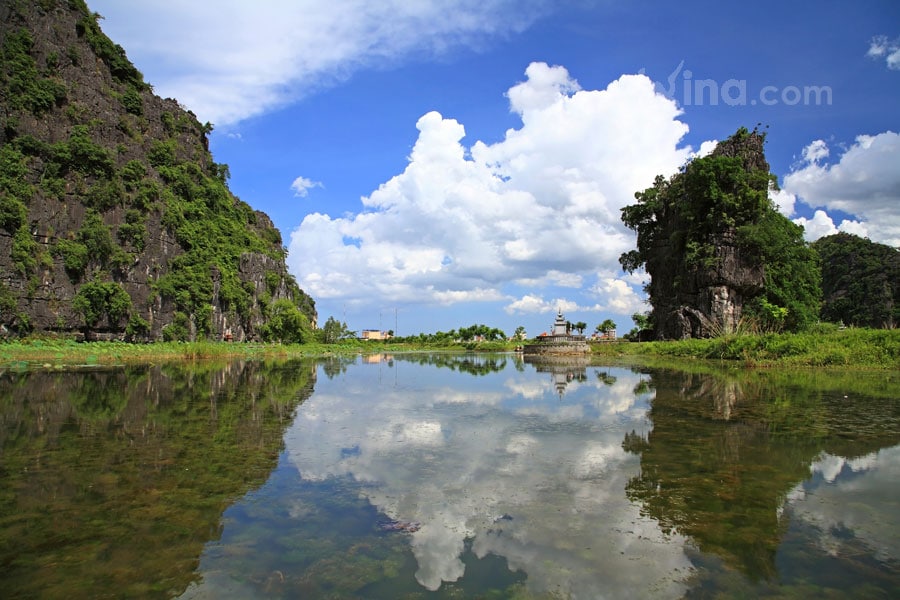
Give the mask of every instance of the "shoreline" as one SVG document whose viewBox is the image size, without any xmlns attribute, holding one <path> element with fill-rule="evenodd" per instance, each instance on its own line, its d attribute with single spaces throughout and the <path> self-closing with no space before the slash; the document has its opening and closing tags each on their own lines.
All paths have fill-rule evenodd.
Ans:
<svg viewBox="0 0 900 600">
<path fill-rule="evenodd" d="M 653 358 L 716 362 L 744 368 L 814 368 L 823 367 L 882 370 L 900 370 L 900 330 L 846 329 L 822 327 L 822 331 L 792 333 L 724 336 L 716 338 L 658 342 L 637 342 L 621 341 L 590 344 L 592 358 Z M 164 362 L 179 360 L 197 361 L 247 359 L 251 360 L 338 356 L 362 354 L 414 352 L 514 352 L 521 341 L 434 345 L 425 343 L 347 340 L 332 344 L 314 343 L 288 345 L 251 342 L 159 342 L 144 344 L 121 342 L 81 342 L 60 338 L 35 338 L 0 342 L 0 369 L 38 367 L 87 367 Z"/>
</svg>

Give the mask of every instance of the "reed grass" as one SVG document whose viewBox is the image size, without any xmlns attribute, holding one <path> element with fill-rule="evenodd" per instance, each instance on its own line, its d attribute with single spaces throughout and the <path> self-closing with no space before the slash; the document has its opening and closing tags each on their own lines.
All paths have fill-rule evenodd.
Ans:
<svg viewBox="0 0 900 600">
<path fill-rule="evenodd" d="M 694 339 L 675 341 L 632 343 L 621 343 L 594 347 L 597 354 L 646 355 L 730 361 L 753 367 L 785 366 L 790 367 L 851 367 L 900 370 L 900 330 L 881 330 L 858 328 L 841 329 L 827 325 L 820 325 L 802 333 L 767 333 L 737 332 L 708 339 Z"/>
</svg>

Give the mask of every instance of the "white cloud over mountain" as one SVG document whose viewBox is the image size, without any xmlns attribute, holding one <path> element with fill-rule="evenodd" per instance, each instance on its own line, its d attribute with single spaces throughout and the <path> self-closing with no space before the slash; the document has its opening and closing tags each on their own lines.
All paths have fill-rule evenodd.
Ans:
<svg viewBox="0 0 900 600">
<path fill-rule="evenodd" d="M 784 178 L 784 190 L 778 202 L 787 216 L 792 216 L 795 199 L 817 209 L 812 218 L 798 218 L 794 221 L 805 226 L 807 239 L 814 239 L 841 231 L 868 237 L 874 241 L 900 247 L 900 134 L 890 131 L 875 135 L 860 135 L 850 147 L 844 149 L 838 161 L 832 164 L 824 163 L 831 153 L 826 143 L 821 140 L 814 141 L 804 149 L 799 166 Z M 838 211 L 856 218 L 845 218 L 837 225 L 827 211 Z"/>
<path fill-rule="evenodd" d="M 543 0 L 419 0 L 415 2 L 352 0 L 268 0 L 264 3 L 229 0 L 180 2 L 173 0 L 130 0 L 126 2 L 91 0 L 90 7 L 108 18 L 103 29 L 115 39 L 129 39 L 127 50 L 161 95 L 174 97 L 198 115 L 199 119 L 224 126 L 270 111 L 344 79 L 360 68 L 390 67 L 410 57 L 437 56 L 457 49 L 477 47 L 497 37 L 523 30 L 543 13 Z"/>
<path fill-rule="evenodd" d="M 290 187 L 294 192 L 296 197 L 307 197 L 309 193 L 309 190 L 318 187 L 323 187 L 321 182 L 311 180 L 302 176 L 298 176 L 292 183 Z"/>
<path fill-rule="evenodd" d="M 383 297 L 398 301 L 444 304 L 474 300 L 507 300 L 507 312 L 525 312 L 549 305 L 542 298 L 542 285 L 586 285 L 596 305 L 582 308 L 631 314 L 641 303 L 630 280 L 620 280 L 619 255 L 633 247 L 634 235 L 621 224 L 620 208 L 634 201 L 634 192 L 649 186 L 657 173 L 673 173 L 690 157 L 691 149 L 678 146 L 689 128 L 678 119 L 680 111 L 674 102 L 654 92 L 653 83 L 644 75 L 624 75 L 601 90 L 583 90 L 563 67 L 534 63 L 527 68 L 525 80 L 508 90 L 511 110 L 521 117 L 522 127 L 508 130 L 504 139 L 492 145 L 477 141 L 470 148 L 463 145 L 464 125 L 433 111 L 423 115 L 416 125 L 419 133 L 405 169 L 362 200 L 359 213 L 335 217 L 318 213 L 308 215 L 291 235 L 288 262 L 303 288 L 317 298 L 339 298 L 351 302 Z"/>
</svg>

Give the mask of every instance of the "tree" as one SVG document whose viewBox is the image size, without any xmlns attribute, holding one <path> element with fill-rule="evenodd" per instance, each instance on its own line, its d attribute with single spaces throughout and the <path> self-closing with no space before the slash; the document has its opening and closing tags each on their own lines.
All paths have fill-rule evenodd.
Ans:
<svg viewBox="0 0 900 600">
<path fill-rule="evenodd" d="M 604 335 L 608 335 L 612 331 L 616 329 L 616 323 L 610 319 L 606 319 L 601 323 L 596 326 L 595 331 Z"/>
<path fill-rule="evenodd" d="M 779 213 L 767 195 L 776 183 L 762 152 L 766 134 L 741 128 L 708 155 L 690 162 L 668 180 L 659 175 L 651 187 L 634 195 L 638 203 L 622 208 L 623 223 L 637 233 L 637 248 L 620 256 L 621 266 L 629 272 L 644 268 L 651 277 L 647 289 L 655 331 L 659 337 L 704 337 L 735 329 L 743 314 L 770 328 L 799 329 L 815 320 L 821 291 L 817 258 L 802 236 L 803 230 Z"/>
<path fill-rule="evenodd" d="M 312 329 L 307 318 L 290 299 L 280 299 L 275 301 L 269 309 L 266 322 L 262 329 L 263 338 L 268 341 L 276 341 L 284 343 L 302 343 L 308 341 L 312 338 Z"/>
<path fill-rule="evenodd" d="M 632 319 L 639 330 L 649 329 L 652 325 L 649 313 L 635 313 L 632 315 Z"/>
<path fill-rule="evenodd" d="M 803 239 L 803 228 L 795 224 L 772 207 L 757 222 L 745 225 L 738 229 L 739 242 L 750 255 L 758 257 L 765 270 L 764 291 L 745 302 L 745 315 L 757 321 L 764 329 L 796 331 L 816 322 L 819 317 L 821 290 L 821 271 L 817 254 Z"/>
<path fill-rule="evenodd" d="M 460 328 L 458 332 L 458 337 L 461 341 L 466 342 L 475 340 L 479 338 L 490 341 L 493 340 L 502 340 L 506 338 L 505 333 L 498 328 L 492 328 L 483 324 L 473 324 L 472 326 Z"/>
<path fill-rule="evenodd" d="M 326 343 L 335 343 L 343 339 L 354 336 L 354 332 L 349 330 L 346 322 L 338 322 L 335 318 L 330 316 L 323 327 L 323 341 Z"/>
<path fill-rule="evenodd" d="M 132 301 L 129 295 L 119 284 L 112 282 L 103 283 L 95 281 L 90 281 L 81 286 L 73 299 L 73 307 L 84 319 L 87 332 L 95 328 L 100 321 L 105 318 L 110 329 L 117 329 L 122 319 L 126 317 L 132 308 Z"/>
<path fill-rule="evenodd" d="M 653 329 L 649 311 L 646 313 L 634 313 L 631 317 L 636 326 L 623 336 L 627 339 L 632 341 L 636 341 L 640 340 L 642 331 Z"/>
<path fill-rule="evenodd" d="M 526 338 L 526 330 L 524 326 L 520 325 L 515 329 L 513 337 L 518 340 L 522 340 Z"/>
<path fill-rule="evenodd" d="M 582 321 L 578 322 L 574 324 L 574 329 L 580 332 L 578 333 L 582 335 L 584 331 L 587 327 L 587 323 Z"/>
</svg>

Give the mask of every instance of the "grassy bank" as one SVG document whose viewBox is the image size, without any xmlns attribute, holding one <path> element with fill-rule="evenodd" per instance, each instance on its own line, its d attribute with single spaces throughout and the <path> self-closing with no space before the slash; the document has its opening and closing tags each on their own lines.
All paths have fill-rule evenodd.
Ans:
<svg viewBox="0 0 900 600">
<path fill-rule="evenodd" d="M 602 355 L 638 355 L 732 361 L 751 367 L 781 366 L 786 367 L 845 367 L 900 370 L 900 330 L 879 330 L 850 328 L 841 330 L 834 327 L 822 326 L 808 332 L 792 334 L 733 335 L 701 340 L 696 339 L 666 342 L 622 343 L 594 345 L 594 353 Z"/>
<path fill-rule="evenodd" d="M 92 342 L 86 343 L 63 339 L 29 339 L 0 343 L 0 367 L 39 365 L 43 366 L 80 365 L 88 366 L 185 360 L 285 358 L 293 357 L 386 352 L 468 350 L 465 346 L 441 346 L 349 340 L 333 344 L 312 343 L 292 345 L 253 343 L 234 343 L 203 341 L 193 342 L 161 342 L 149 344 L 136 344 L 121 342 Z"/>
<path fill-rule="evenodd" d="M 813 331 L 797 334 L 731 335 L 713 339 L 634 343 L 626 342 L 591 344 L 595 356 L 634 356 L 727 361 L 748 367 L 832 367 L 900 370 L 900 330 L 839 329 L 823 325 Z M 102 342 L 82 343 L 61 339 L 33 339 L 0 343 L 0 367 L 39 365 L 43 366 L 119 364 L 181 360 L 286 358 L 290 357 L 425 351 L 458 352 L 470 351 L 491 352 L 511 351 L 516 345 L 511 342 L 487 342 L 474 344 L 429 344 L 347 340 L 334 344 L 313 343 L 297 345 L 209 342 L 163 342 L 151 344 L 132 344 L 120 342 Z"/>
</svg>

